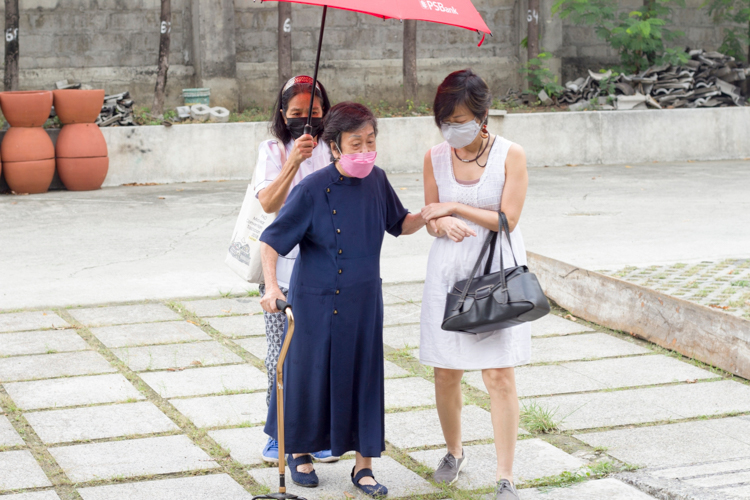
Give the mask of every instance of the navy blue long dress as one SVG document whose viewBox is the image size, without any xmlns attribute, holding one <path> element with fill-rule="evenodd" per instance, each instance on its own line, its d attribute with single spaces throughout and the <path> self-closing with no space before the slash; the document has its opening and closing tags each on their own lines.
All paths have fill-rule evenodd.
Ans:
<svg viewBox="0 0 750 500">
<path fill-rule="evenodd" d="M 377 167 L 364 179 L 344 177 L 331 165 L 308 176 L 293 189 L 275 221 L 263 233 L 260 239 L 283 256 L 299 243 L 300 251 L 292 274 L 288 299 L 295 316 L 296 328 L 284 366 L 285 443 L 287 453 L 306 453 L 329 449 L 338 456 L 353 450 L 367 457 L 378 457 L 385 448 L 384 431 L 383 308 L 380 272 L 380 254 L 385 231 L 398 237 L 408 211 L 404 208 L 383 171 Z M 274 389 L 264 432 L 273 437 L 277 435 L 276 392 Z"/>
</svg>

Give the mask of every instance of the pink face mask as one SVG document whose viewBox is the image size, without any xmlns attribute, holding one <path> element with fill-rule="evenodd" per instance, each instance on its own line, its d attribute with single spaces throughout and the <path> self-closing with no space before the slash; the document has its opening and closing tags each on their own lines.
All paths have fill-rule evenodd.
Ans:
<svg viewBox="0 0 750 500">
<path fill-rule="evenodd" d="M 374 168 L 377 152 L 375 151 L 365 153 L 345 154 L 342 153 L 339 159 L 339 164 L 346 174 L 352 177 L 359 178 L 366 178 Z"/>
</svg>

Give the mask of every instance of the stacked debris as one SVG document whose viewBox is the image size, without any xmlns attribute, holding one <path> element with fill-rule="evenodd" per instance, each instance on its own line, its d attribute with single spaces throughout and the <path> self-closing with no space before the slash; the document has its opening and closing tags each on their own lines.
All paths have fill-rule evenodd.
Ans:
<svg viewBox="0 0 750 500">
<path fill-rule="evenodd" d="M 107 96 L 105 96 L 103 106 L 100 114 L 95 123 L 100 127 L 117 126 L 131 126 L 135 125 L 133 117 L 133 110 L 134 102 L 130 97 L 129 92 L 127 91 L 121 93 Z"/>
<path fill-rule="evenodd" d="M 717 52 L 706 52 L 700 49 L 687 52 L 691 58 L 682 66 L 675 66 L 668 64 L 652 67 L 637 75 L 618 75 L 613 77 L 611 71 L 604 73 L 595 73 L 589 70 L 589 76 L 565 83 L 565 91 L 558 98 L 558 102 L 569 104 L 572 111 L 589 108 L 608 109 L 683 108 L 741 106 L 746 105 L 746 99 L 741 94 L 741 90 L 736 84 L 750 77 L 750 69 L 736 62 L 734 58 Z"/>
</svg>

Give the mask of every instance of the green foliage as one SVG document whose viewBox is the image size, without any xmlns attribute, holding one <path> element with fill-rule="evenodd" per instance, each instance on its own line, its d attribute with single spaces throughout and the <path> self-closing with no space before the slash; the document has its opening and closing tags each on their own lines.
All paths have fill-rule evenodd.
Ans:
<svg viewBox="0 0 750 500">
<path fill-rule="evenodd" d="M 405 104 L 396 104 L 382 100 L 374 103 L 360 98 L 356 101 L 365 105 L 372 110 L 373 114 L 379 118 L 397 117 L 424 116 L 432 114 L 432 110 L 426 103 L 415 103 L 410 100 L 406 100 Z"/>
<path fill-rule="evenodd" d="M 734 57 L 739 60 L 745 60 L 750 64 L 750 0 L 706 0 L 703 6 L 708 8 L 709 14 L 714 17 L 714 21 L 718 24 L 735 24 L 735 26 L 724 26 L 724 36 L 722 44 L 718 51 Z M 744 25 L 741 27 L 736 25 Z M 747 49 L 747 57 L 745 54 Z"/>
<path fill-rule="evenodd" d="M 535 58 L 530 59 L 527 63 L 522 66 L 519 71 L 527 81 L 532 92 L 538 93 L 544 90 L 550 97 L 560 95 L 564 91 L 564 87 L 559 84 L 557 76 L 545 66 L 545 62 L 552 57 L 552 53 L 542 52 Z"/>
<path fill-rule="evenodd" d="M 616 71 L 612 71 L 611 76 L 604 78 L 598 82 L 599 87 L 601 90 L 601 94 L 608 96 L 615 96 L 615 85 L 620 74 Z M 602 69 L 601 72 L 605 72 Z"/>
<path fill-rule="evenodd" d="M 252 103 L 240 113 L 236 112 L 231 112 L 229 118 L 229 123 L 240 122 L 255 122 L 266 121 L 270 119 L 272 115 L 272 106 L 265 107 Z"/>
<path fill-rule="evenodd" d="M 666 48 L 664 43 L 683 35 L 681 31 L 671 31 L 665 27 L 672 11 L 671 6 L 684 6 L 685 0 L 647 0 L 641 8 L 630 12 L 617 12 L 617 3 L 610 0 L 556 0 L 552 10 L 552 14 L 559 14 L 561 19 L 570 18 L 575 24 L 593 26 L 596 34 L 618 52 L 621 62 L 621 71 L 627 73 L 638 73 L 651 65 L 669 63 L 678 64 L 687 60 L 687 55 L 676 50 Z M 731 1 L 729 0 L 709 0 L 713 1 Z M 732 0 L 736 1 L 750 1 L 750 0 Z"/>
<path fill-rule="evenodd" d="M 556 410 L 549 410 L 540 406 L 535 402 L 531 402 L 527 404 L 524 404 L 520 410 L 520 421 L 521 427 L 532 433 L 549 433 L 557 430 L 558 424 L 555 419 Z"/>
<path fill-rule="evenodd" d="M 548 491 L 552 488 L 568 487 L 574 484 L 590 480 L 603 478 L 615 473 L 626 471 L 632 471 L 638 468 L 629 464 L 617 464 L 612 461 L 599 461 L 575 471 L 565 471 L 558 475 L 554 476 L 548 476 L 524 482 L 526 485 L 539 488 L 543 491 Z"/>
</svg>

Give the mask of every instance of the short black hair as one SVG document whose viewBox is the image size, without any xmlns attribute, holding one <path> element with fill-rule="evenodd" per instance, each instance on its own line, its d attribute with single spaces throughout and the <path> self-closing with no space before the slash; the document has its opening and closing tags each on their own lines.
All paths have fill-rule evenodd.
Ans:
<svg viewBox="0 0 750 500">
<path fill-rule="evenodd" d="M 484 119 L 492 104 L 492 95 L 486 82 L 469 68 L 449 74 L 438 87 L 433 106 L 435 121 L 439 127 L 450 117 L 458 106 L 462 104 L 466 106 L 478 120 Z"/>
<path fill-rule="evenodd" d="M 353 102 L 341 102 L 332 107 L 324 119 L 323 124 L 324 129 L 322 135 L 322 139 L 329 147 L 332 142 L 340 146 L 340 141 L 342 133 L 347 132 L 353 132 L 359 130 L 368 123 L 372 125 L 376 136 L 378 132 L 377 124 L 377 120 L 372 112 L 367 106 Z M 334 161 L 333 153 L 330 161 Z"/>
<path fill-rule="evenodd" d="M 296 96 L 304 93 L 311 94 L 312 88 L 312 84 L 294 84 L 284 92 L 284 86 L 280 88 L 277 100 L 273 109 L 273 113 L 269 124 L 270 133 L 279 140 L 282 144 L 286 144 L 293 138 L 287 127 L 280 110 L 282 109 L 285 117 L 288 108 L 289 102 Z M 316 88 L 315 96 L 321 100 L 323 116 L 324 118 L 331 108 L 330 102 L 324 87 L 319 81 L 317 90 Z"/>
</svg>

